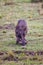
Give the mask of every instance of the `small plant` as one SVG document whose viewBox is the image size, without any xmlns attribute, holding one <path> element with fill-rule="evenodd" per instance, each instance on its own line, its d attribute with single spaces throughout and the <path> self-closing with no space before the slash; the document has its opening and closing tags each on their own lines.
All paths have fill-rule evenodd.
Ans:
<svg viewBox="0 0 43 65">
<path fill-rule="evenodd" d="M 12 34 L 10 34 L 10 38 L 14 38 L 14 35 Z"/>
<path fill-rule="evenodd" d="M 0 16 L 0 20 L 2 18 L 1 14 Z"/>
<path fill-rule="evenodd" d="M 4 33 L 6 33 L 5 29 L 3 32 Z"/>
<path fill-rule="evenodd" d="M 8 56 L 10 56 L 14 57 L 14 55 L 13 51 L 8 51 Z"/>
</svg>

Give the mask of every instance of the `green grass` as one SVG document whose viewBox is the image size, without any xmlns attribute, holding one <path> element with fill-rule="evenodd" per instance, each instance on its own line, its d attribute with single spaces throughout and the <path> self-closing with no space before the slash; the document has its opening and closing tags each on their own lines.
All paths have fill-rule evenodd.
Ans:
<svg viewBox="0 0 43 65">
<path fill-rule="evenodd" d="M 6 63 L 1 65 L 21 65 L 19 64 L 23 65 L 22 64 L 30 65 L 34 64 L 35 65 L 43 64 L 41 62 L 37 62 L 37 63 L 33 61 L 31 61 L 31 62 L 27 60 L 26 62 L 22 61 L 24 62 L 18 62 L 18 63 L 13 61 L 9 62 L 4 62 Z"/>
<path fill-rule="evenodd" d="M 41 17 L 37 11 L 37 7 L 34 8 L 34 7 L 31 9 L 31 7 L 29 7 L 30 5 L 28 3 L 17 3 L 18 5 L 16 5 L 15 4 L 11 6 L 11 5 L 10 6 L 3 6 L 3 5 L 0 6 L 0 27 L 2 25 L 3 26 L 5 24 L 13 23 L 16 26 L 17 22 L 19 19 L 25 19 L 27 23 L 27 26 L 28 26 L 28 32 L 26 36 L 26 38 L 28 42 L 27 45 L 23 47 L 24 46 L 16 45 L 16 37 L 15 37 L 15 30 L 6 30 L 6 29 L 2 29 L 0 30 L 0 51 L 22 50 L 21 51 L 24 51 L 24 50 L 38 51 L 38 50 L 43 50 L 43 20 L 41 19 L 40 20 L 29 20 L 37 17 Z M 9 62 L 9 61 L 5 61 L 5 62 L 1 61 L 2 62 L 2 65 L 32 65 L 33 63 L 34 65 L 39 65 L 41 63 L 43 64 L 43 62 L 42 61 L 31 61 L 28 59 L 23 61 L 18 61 L 18 62 L 11 61 Z M 14 0 L 18 2 L 19 1 L 19 2 L 24 2 L 25 1 L 25 2 L 28 2 L 29 0 L 25 0 L 23 1 L 23 0 L 20 0 L 20 1 L 19 0 Z M 20 57 L 23 57 L 20 55 Z M 29 17 L 31 17 L 29 18 Z M 33 9 L 33 10 L 32 10 Z M 42 16 L 43 17 L 43 16 Z M 1 64 L 0 64 L 1 65 Z"/>
<path fill-rule="evenodd" d="M 28 2 L 28 3 L 32 1 L 30 0 L 0 0 L 2 2 L 13 2 L 11 1 L 15 2 L 19 2 L 23 3 L 24 2 Z"/>
<path fill-rule="evenodd" d="M 26 7 L 25 4 L 22 4 L 20 3 L 20 7 L 19 4 L 18 5 L 13 5 L 13 6 L 2 6 L 2 7 L 0 7 L 0 14 L 3 15 L 3 18 L 2 19 L 0 19 L 0 25 L 2 25 L 3 26 L 4 24 L 14 23 L 15 26 L 16 26 L 17 22 L 19 19 L 25 19 L 27 23 L 27 25 L 29 30 L 28 31 L 26 38 L 28 42 L 28 44 L 26 45 L 27 50 L 39 50 L 39 49 L 43 49 L 43 47 L 42 46 L 43 46 L 42 42 L 43 43 L 43 40 L 42 39 L 43 39 L 43 22 L 42 22 L 43 20 L 41 19 L 40 20 L 29 20 L 29 19 L 32 19 L 37 17 L 41 17 L 37 11 L 37 7 L 33 8 L 33 10 L 30 9 L 31 7 L 29 7 L 29 4 L 26 4 Z M 6 30 L 6 29 L 3 30 L 4 29 L 0 30 L 0 45 L 3 46 L 3 48 L 1 46 L 0 51 L 2 49 L 3 50 L 7 49 L 7 50 L 11 48 L 11 49 L 21 49 L 22 50 L 22 46 L 17 45 L 15 46 L 15 43 L 16 41 L 15 40 L 16 40 L 15 33 L 14 33 L 14 30 Z M 31 43 L 33 47 L 30 46 Z M 29 16 L 30 18 L 28 18 Z M 39 45 L 37 46 L 37 44 Z M 34 40 L 32 41 L 32 40 Z M 26 8 L 27 7 L 27 8 Z M 29 8 L 28 8 L 29 7 Z M 29 40 L 29 41 L 28 41 Z M 40 44 L 41 43 L 41 44 Z M 42 44 L 42 45 L 41 45 Z M 14 46 L 13 46 L 14 45 Z M 11 48 L 12 47 L 12 48 Z"/>
</svg>

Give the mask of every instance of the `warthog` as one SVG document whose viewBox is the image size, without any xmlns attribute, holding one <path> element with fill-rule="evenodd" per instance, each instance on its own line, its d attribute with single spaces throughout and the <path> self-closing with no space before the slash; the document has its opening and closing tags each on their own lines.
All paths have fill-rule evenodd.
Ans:
<svg viewBox="0 0 43 65">
<path fill-rule="evenodd" d="M 27 44 L 27 42 L 25 38 L 25 37 L 27 33 L 27 25 L 25 21 L 26 20 L 19 20 L 16 26 L 15 31 L 17 40 L 16 41 L 17 44 L 23 45 Z"/>
</svg>

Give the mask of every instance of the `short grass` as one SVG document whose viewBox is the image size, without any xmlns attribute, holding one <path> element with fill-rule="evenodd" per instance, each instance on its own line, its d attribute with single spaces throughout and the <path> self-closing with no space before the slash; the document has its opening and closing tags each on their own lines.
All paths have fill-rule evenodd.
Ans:
<svg viewBox="0 0 43 65">
<path fill-rule="evenodd" d="M 26 20 L 27 23 L 27 27 L 28 27 L 28 32 L 26 36 L 26 38 L 28 42 L 27 45 L 25 46 L 27 48 L 27 50 L 39 50 L 39 49 L 43 49 L 43 20 L 41 19 L 38 20 L 36 19 L 36 20 L 31 20 L 35 18 L 38 18 L 38 17 L 43 17 L 39 15 L 39 13 L 37 12 L 37 7 L 31 9 L 31 7 L 29 7 L 30 5 L 29 4 L 26 4 L 24 3 L 24 4 L 19 3 L 19 4 L 17 3 L 18 5 L 13 5 L 11 6 L 10 4 L 9 6 L 2 6 L 2 7 L 0 7 L 0 25 L 2 25 L 3 26 L 5 24 L 13 23 L 16 26 L 16 25 L 19 19 L 23 19 Z M 15 45 L 16 42 L 15 30 L 11 30 L 11 29 L 10 30 L 2 29 L 0 30 L 0 50 L 9 50 L 10 49 L 11 50 L 11 49 L 16 49 L 16 50 L 21 49 L 22 50 L 22 46 L 19 46 L 19 45 Z M 21 5 L 19 6 L 19 5 Z M 36 9 L 35 8 L 36 8 Z M 33 9 L 33 10 L 32 10 Z M 29 18 L 30 17 L 30 18 Z M 4 32 L 5 32 L 5 33 Z"/>
<path fill-rule="evenodd" d="M 26 46 L 24 46 L 16 45 L 16 38 L 15 33 L 15 29 L 13 30 L 9 29 L 11 30 L 1 29 L 0 30 L 0 51 L 5 51 L 18 50 L 23 50 L 21 51 L 25 50 L 29 50 L 34 51 L 32 50 L 36 51 L 39 50 L 43 50 L 43 19 L 38 19 L 40 20 L 35 19 L 37 20 L 31 20 L 38 17 L 40 18 L 41 17 L 43 17 L 43 16 L 40 16 L 38 12 L 37 11 L 38 7 L 33 7 L 31 8 L 29 3 L 16 3 L 18 4 L 16 5 L 17 4 L 11 5 L 7 6 L 9 5 L 6 6 L 0 5 L 0 26 L 4 26 L 2 25 L 12 23 L 16 26 L 16 25 L 19 19 L 25 19 L 27 23 L 28 31 L 28 32 L 26 36 L 26 38 L 28 42 Z M 35 64 L 33 65 L 38 65 L 43 62 L 35 61 L 36 62 L 27 60 L 25 61 L 21 61 L 20 63 L 20 60 L 17 64 L 17 62 L 10 61 L 12 62 L 5 61 L 2 65 L 30 65 Z M 6 33 L 3 33 L 4 30 Z M 24 0 L 26 1 L 27 1 L 29 0 Z M 19 1 L 21 2 L 21 0 Z M 20 0 L 17 0 L 18 1 Z M 15 0 L 15 1 L 16 1 L 16 0 Z M 22 1 L 23 1 L 23 0 L 22 0 Z"/>
<path fill-rule="evenodd" d="M 0 0 L 0 2 L 22 2 L 20 3 L 27 2 L 28 3 L 32 1 L 30 0 Z"/>
</svg>

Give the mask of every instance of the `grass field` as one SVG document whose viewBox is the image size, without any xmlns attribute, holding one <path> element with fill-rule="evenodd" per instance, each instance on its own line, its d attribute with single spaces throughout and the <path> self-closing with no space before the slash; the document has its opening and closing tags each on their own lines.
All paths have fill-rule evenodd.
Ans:
<svg viewBox="0 0 43 65">
<path fill-rule="evenodd" d="M 25 58 L 26 56 L 26 59 L 19 61 L 21 60 L 17 61 L 12 61 L 11 59 L 10 63 L 8 60 L 4 61 L 1 59 L 0 60 L 0 65 L 43 65 L 43 61 L 42 57 L 43 57 L 43 55 L 39 56 L 35 55 L 36 56 L 30 56 L 32 55 L 28 56 L 27 57 L 24 53 L 18 54 L 14 54 L 12 51 L 12 50 L 17 51 L 35 51 L 33 52 L 42 51 L 43 49 L 43 15 L 40 15 L 38 11 L 38 6 L 40 5 L 33 3 L 35 4 L 27 3 L 16 3 L 12 5 L 6 5 L 6 7 L 3 3 L 2 5 L 3 1 L 1 1 L 0 4 L 0 53 L 3 52 L 8 52 L 8 54 L 6 54 L 0 57 L 1 58 L 9 56 L 10 54 L 14 57 L 17 56 L 15 57 L 22 58 L 20 57 Z M 16 40 L 15 31 L 15 27 L 19 19 L 23 19 L 26 20 L 28 29 L 28 34 L 27 32 L 26 38 L 28 42 L 26 46 L 24 46 L 16 45 Z M 34 57 L 37 58 L 35 57 L 42 59 L 42 60 L 39 61 L 40 60 L 36 61 L 38 60 L 33 61 L 35 60 L 30 60 L 28 59 L 32 57 L 33 59 Z M 9 27 L 7 30 L 6 27 L 7 27 L 9 26 Z"/>
</svg>

